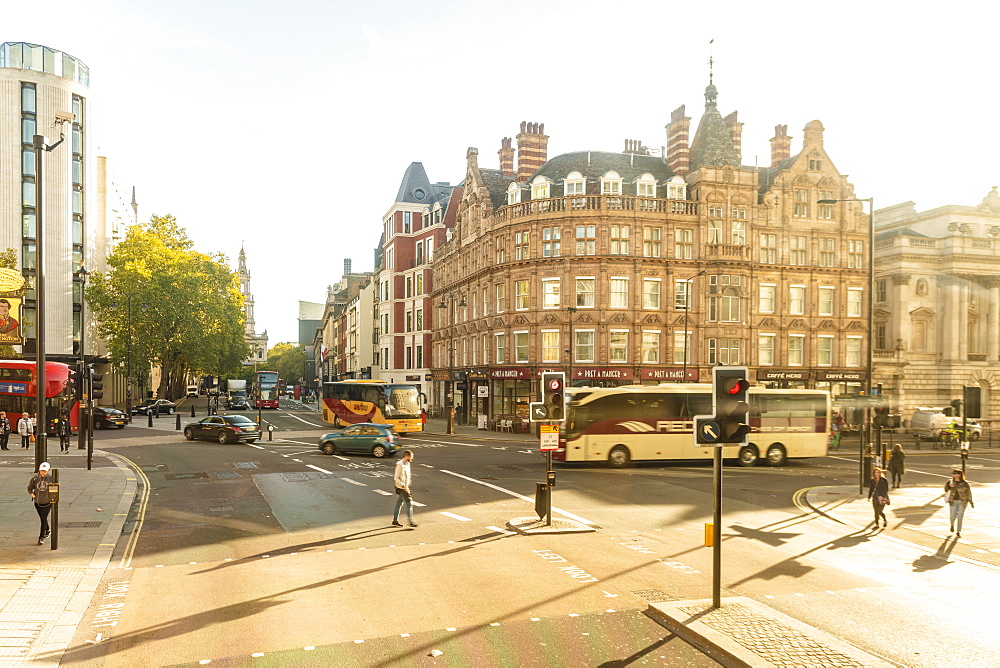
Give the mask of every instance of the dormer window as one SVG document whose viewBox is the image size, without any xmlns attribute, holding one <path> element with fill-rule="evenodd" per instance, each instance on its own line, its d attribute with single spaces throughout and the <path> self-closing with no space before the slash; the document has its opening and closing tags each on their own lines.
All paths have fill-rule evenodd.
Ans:
<svg viewBox="0 0 1000 668">
<path fill-rule="evenodd" d="M 686 200 L 686 183 L 682 177 L 678 176 L 673 176 L 667 184 L 667 195 L 668 199 L 677 200 Z"/>
<path fill-rule="evenodd" d="M 584 207 L 585 201 L 582 196 L 586 193 L 586 180 L 580 172 L 573 171 L 564 180 L 564 196 L 574 198 L 570 200 L 571 208 L 580 209 Z"/>
<path fill-rule="evenodd" d="M 622 184 L 621 177 L 615 171 L 609 171 L 600 179 L 601 187 L 601 195 L 609 195 L 620 196 L 622 191 Z"/>
<path fill-rule="evenodd" d="M 656 181 L 652 175 L 648 173 L 644 173 L 636 182 L 637 188 L 637 196 L 642 197 L 647 197 L 652 198 L 656 197 Z"/>
<path fill-rule="evenodd" d="M 823 167 L 822 160 L 814 158 L 810 158 L 808 161 L 808 169 L 811 171 L 821 171 Z"/>
<path fill-rule="evenodd" d="M 507 204 L 510 205 L 518 203 L 521 201 L 521 190 L 517 183 L 513 182 L 508 186 L 507 193 Z"/>
<path fill-rule="evenodd" d="M 544 176 L 538 176 L 532 181 L 531 190 L 531 195 L 532 199 L 544 199 L 550 197 L 550 183 Z"/>
</svg>

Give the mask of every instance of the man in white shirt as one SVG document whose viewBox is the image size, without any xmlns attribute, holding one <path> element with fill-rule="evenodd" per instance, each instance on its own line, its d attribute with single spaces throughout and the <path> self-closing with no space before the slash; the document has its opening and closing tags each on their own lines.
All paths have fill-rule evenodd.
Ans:
<svg viewBox="0 0 1000 668">
<path fill-rule="evenodd" d="M 392 526 L 403 526 L 399 521 L 400 510 L 405 504 L 411 528 L 419 526 L 414 521 L 412 505 L 412 496 L 410 490 L 411 478 L 410 463 L 413 458 L 412 450 L 404 450 L 401 458 L 396 464 L 394 475 L 394 483 L 397 495 Z"/>
</svg>

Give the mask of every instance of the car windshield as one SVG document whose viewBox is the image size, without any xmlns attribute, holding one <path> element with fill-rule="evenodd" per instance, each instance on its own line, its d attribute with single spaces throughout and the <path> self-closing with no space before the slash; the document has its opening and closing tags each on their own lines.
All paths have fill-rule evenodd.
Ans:
<svg viewBox="0 0 1000 668">
<path fill-rule="evenodd" d="M 228 423 L 233 424 L 242 424 L 247 423 L 254 424 L 253 420 L 250 419 L 244 416 L 225 416 L 224 418 Z"/>
</svg>

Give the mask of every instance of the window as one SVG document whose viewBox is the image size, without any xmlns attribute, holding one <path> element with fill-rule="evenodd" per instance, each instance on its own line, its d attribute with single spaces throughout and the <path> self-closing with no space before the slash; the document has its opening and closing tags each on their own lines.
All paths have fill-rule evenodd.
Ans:
<svg viewBox="0 0 1000 668">
<path fill-rule="evenodd" d="M 403 233 L 409 234 L 412 230 L 412 213 L 408 211 L 403 212 Z"/>
<path fill-rule="evenodd" d="M 848 267 L 858 269 L 865 267 L 864 258 L 864 241 L 848 241 Z"/>
<path fill-rule="evenodd" d="M 659 341 L 660 331 L 656 330 L 644 330 L 642 333 L 642 346 L 641 355 L 643 363 L 659 363 Z"/>
<path fill-rule="evenodd" d="M 738 291 L 734 288 L 730 287 L 724 289 L 721 295 L 714 295 L 709 298 L 709 321 L 732 322 L 740 322 L 740 299 Z"/>
<path fill-rule="evenodd" d="M 719 220 L 709 220 L 708 233 L 708 244 L 717 244 L 721 243 L 722 231 Z"/>
<path fill-rule="evenodd" d="M 610 301 L 609 306 L 612 308 L 628 308 L 628 288 L 629 278 L 610 278 Z"/>
<path fill-rule="evenodd" d="M 495 241 L 495 256 L 497 265 L 506 262 L 506 237 L 502 236 L 498 236 Z"/>
<path fill-rule="evenodd" d="M 731 224 L 731 243 L 734 245 L 746 245 L 746 225 L 745 221 L 735 220 Z"/>
<path fill-rule="evenodd" d="M 594 346 L 595 332 L 592 330 L 575 330 L 575 361 L 580 362 L 594 362 Z"/>
<path fill-rule="evenodd" d="M 743 206 L 732 207 L 732 219 L 747 221 L 748 213 L 747 207 Z"/>
<path fill-rule="evenodd" d="M 855 367 L 861 366 L 861 346 L 862 340 L 860 336 L 848 336 L 846 340 L 846 355 L 845 364 L 846 366 Z"/>
<path fill-rule="evenodd" d="M 542 257 L 555 257 L 560 255 L 560 246 L 561 228 L 557 227 L 546 227 L 542 229 Z"/>
<path fill-rule="evenodd" d="M 710 205 L 708 208 L 708 214 L 709 218 L 723 218 L 725 209 L 722 205 Z"/>
<path fill-rule="evenodd" d="M 790 239 L 790 251 L 789 264 L 794 265 L 803 266 L 807 264 L 808 237 L 803 236 L 792 236 Z"/>
<path fill-rule="evenodd" d="M 759 286 L 758 301 L 758 311 L 761 313 L 775 313 L 776 284 L 762 284 Z"/>
<path fill-rule="evenodd" d="M 574 197 L 570 201 L 571 208 L 576 209 L 582 209 L 585 205 L 585 201 L 582 196 L 585 194 L 586 182 L 583 176 L 578 172 L 571 172 L 564 182 L 564 194 L 568 197 Z"/>
<path fill-rule="evenodd" d="M 818 217 L 822 220 L 833 220 L 833 211 L 834 207 L 833 204 L 818 204 Z M 821 191 L 819 198 L 821 200 L 830 200 L 835 199 L 832 192 L 828 191 Z"/>
<path fill-rule="evenodd" d="M 824 286 L 818 289 L 819 296 L 818 305 L 818 315 L 823 316 L 832 316 L 834 308 L 834 300 L 835 288 Z"/>
<path fill-rule="evenodd" d="M 405 368 L 409 369 L 413 368 L 412 362 L 413 362 L 412 350 L 412 346 L 405 346 Z"/>
<path fill-rule="evenodd" d="M 507 191 L 507 204 L 510 205 L 518 203 L 521 201 L 521 190 L 518 186 L 516 182 L 510 184 Z"/>
<path fill-rule="evenodd" d="M 596 255 L 596 225 L 578 225 L 576 228 L 576 255 Z"/>
<path fill-rule="evenodd" d="M 528 332 L 524 331 L 520 331 L 518 332 L 514 332 L 515 356 L 515 362 L 522 363 L 529 361 L 529 347 Z"/>
<path fill-rule="evenodd" d="M 793 216 L 801 218 L 805 217 L 809 217 L 809 190 L 803 189 L 796 189 L 794 192 L 794 197 Z"/>
<path fill-rule="evenodd" d="M 885 279 L 878 279 L 875 283 L 875 301 L 878 303 L 885 303 L 887 300 L 887 283 Z"/>
<path fill-rule="evenodd" d="M 413 276 L 408 276 L 405 280 L 405 297 L 408 298 L 413 296 Z"/>
<path fill-rule="evenodd" d="M 811 171 L 818 171 L 822 170 L 822 160 L 810 158 L 808 161 L 808 169 Z"/>
<path fill-rule="evenodd" d="M 529 259 L 529 232 L 515 232 L 515 260 L 524 260 Z"/>
<path fill-rule="evenodd" d="M 873 324 L 874 329 L 872 339 L 874 350 L 887 350 L 887 326 L 885 322 L 877 322 Z"/>
<path fill-rule="evenodd" d="M 630 228 L 626 225 L 610 225 L 611 234 L 610 253 L 613 254 L 627 255 L 629 252 L 629 238 Z"/>
<path fill-rule="evenodd" d="M 645 257 L 661 257 L 661 240 L 662 228 L 658 227 L 650 227 L 648 226 L 643 228 L 643 253 Z"/>
<path fill-rule="evenodd" d="M 614 363 L 623 363 L 627 362 L 627 354 L 628 334 L 628 330 L 611 330 L 609 341 L 609 362 Z"/>
<path fill-rule="evenodd" d="M 764 366 L 770 366 L 774 365 L 774 350 L 775 334 L 760 334 L 758 337 L 758 364 Z"/>
<path fill-rule="evenodd" d="M 548 309 L 557 309 L 561 307 L 560 290 L 560 278 L 546 278 L 542 280 L 543 304 L 543 308 Z"/>
<path fill-rule="evenodd" d="M 488 353 L 489 347 L 489 337 L 487 334 L 483 334 L 481 339 L 482 351 L 483 355 L 482 364 L 489 364 L 489 357 Z"/>
<path fill-rule="evenodd" d="M 389 349 L 387 348 L 382 348 L 382 368 L 386 369 L 390 368 Z"/>
<path fill-rule="evenodd" d="M 415 295 L 421 295 L 424 293 L 423 282 L 423 278 L 424 278 L 422 273 L 416 275 L 415 284 Z"/>
<path fill-rule="evenodd" d="M 542 361 L 546 363 L 558 363 L 561 361 L 560 348 L 560 332 L 557 330 L 542 330 Z"/>
<path fill-rule="evenodd" d="M 689 281 L 685 280 L 675 280 L 675 301 L 674 308 L 677 310 L 685 310 L 688 306 Z"/>
<path fill-rule="evenodd" d="M 389 313 L 382 314 L 381 319 L 382 323 L 381 330 L 383 334 L 387 334 L 391 333 L 389 327 L 389 315 Z"/>
<path fill-rule="evenodd" d="M 644 173 L 643 178 L 644 179 L 637 182 L 637 195 L 640 197 L 656 198 L 656 181 L 649 175 Z M 647 176 L 651 180 L 645 180 Z"/>
<path fill-rule="evenodd" d="M 777 263 L 777 234 L 761 234 L 759 238 L 760 240 L 760 262 L 763 264 L 773 264 Z"/>
<path fill-rule="evenodd" d="M 515 282 L 515 310 L 527 310 L 529 307 L 529 280 L 520 280 Z"/>
<path fill-rule="evenodd" d="M 433 262 L 433 239 L 425 239 L 425 250 L 426 262 Z"/>
<path fill-rule="evenodd" d="M 595 277 L 576 277 L 576 307 L 593 308 L 595 304 Z"/>
<path fill-rule="evenodd" d="M 708 341 L 709 351 L 708 349 L 709 364 L 732 365 L 739 365 L 741 357 L 740 355 L 741 343 L 739 339 L 732 339 L 728 338 L 720 339 L 710 338 Z"/>
<path fill-rule="evenodd" d="M 677 229 L 675 232 L 675 259 L 692 259 L 693 253 L 693 231 L 688 229 Z"/>
<path fill-rule="evenodd" d="M 412 330 L 413 319 L 413 315 L 412 311 L 406 311 L 405 316 L 405 332 L 411 332 Z"/>
<path fill-rule="evenodd" d="M 804 309 L 805 299 L 805 286 L 790 286 L 789 291 L 789 305 L 788 312 L 792 315 L 803 315 L 805 311 Z"/>
<path fill-rule="evenodd" d="M 833 347 L 834 339 L 832 335 L 821 335 L 817 336 L 817 364 L 821 366 L 830 366 L 833 362 Z"/>
<path fill-rule="evenodd" d="M 415 364 L 416 368 L 421 368 L 424 366 L 423 361 L 423 346 L 418 344 L 415 348 L 416 357 L 415 358 Z"/>
<path fill-rule="evenodd" d="M 804 354 L 804 335 L 796 334 L 791 334 L 788 340 L 788 366 L 802 366 Z"/>
<path fill-rule="evenodd" d="M 835 267 L 835 259 L 836 241 L 832 238 L 819 238 L 819 266 L 824 267 Z"/>
<path fill-rule="evenodd" d="M 506 308 L 506 284 L 495 284 L 496 310 L 497 313 L 503 313 Z"/>
<path fill-rule="evenodd" d="M 424 329 L 423 324 L 423 308 L 419 308 L 415 310 L 415 328 L 417 331 L 421 331 Z"/>
<path fill-rule="evenodd" d="M 848 288 L 847 297 L 847 317 L 860 317 L 862 314 L 862 299 L 863 293 L 861 288 Z"/>
<path fill-rule="evenodd" d="M 488 288 L 484 287 L 482 290 L 482 313 L 485 317 L 488 313 L 488 302 L 489 298 L 488 293 Z M 487 346 L 484 345 L 484 351 L 486 350 Z"/>
<path fill-rule="evenodd" d="M 505 345 L 505 333 L 495 333 L 495 363 L 502 364 L 506 362 Z"/>
<path fill-rule="evenodd" d="M 533 180 L 531 188 L 531 193 L 532 199 L 542 199 L 550 197 L 550 184 L 544 177 L 540 176 Z"/>
<path fill-rule="evenodd" d="M 621 180 L 616 172 L 608 172 L 601 180 L 601 195 L 613 195 L 620 196 L 622 191 L 621 188 Z"/>
<path fill-rule="evenodd" d="M 660 293 L 661 279 L 643 279 L 643 304 L 642 308 L 647 309 L 660 309 Z"/>
<path fill-rule="evenodd" d="M 691 359 L 689 350 L 691 342 L 690 332 L 686 331 L 674 331 L 673 364 L 687 364 Z"/>
<path fill-rule="evenodd" d="M 681 176 L 673 176 L 667 186 L 667 196 L 669 199 L 682 200 L 686 199 L 686 184 Z"/>
</svg>

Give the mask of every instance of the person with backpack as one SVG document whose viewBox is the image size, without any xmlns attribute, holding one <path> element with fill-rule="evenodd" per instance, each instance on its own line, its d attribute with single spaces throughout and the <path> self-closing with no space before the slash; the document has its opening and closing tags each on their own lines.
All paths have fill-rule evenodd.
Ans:
<svg viewBox="0 0 1000 668">
<path fill-rule="evenodd" d="M 52 481 L 49 475 L 50 465 L 47 461 L 40 464 L 38 472 L 34 475 L 29 482 L 27 489 L 31 497 L 40 521 L 40 531 L 38 541 L 39 545 L 43 544 L 44 539 L 50 535 L 50 528 L 48 522 L 48 518 L 51 508 L 51 501 L 49 493 L 49 486 Z"/>
</svg>

